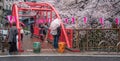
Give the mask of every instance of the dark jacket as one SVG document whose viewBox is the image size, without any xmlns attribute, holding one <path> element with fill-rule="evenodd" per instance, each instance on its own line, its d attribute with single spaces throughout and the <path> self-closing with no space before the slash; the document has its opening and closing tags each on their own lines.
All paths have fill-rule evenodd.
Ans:
<svg viewBox="0 0 120 61">
<path fill-rule="evenodd" d="M 16 42 L 16 40 L 17 42 L 16 37 L 18 33 L 18 31 L 16 27 L 17 26 L 12 26 L 9 31 L 8 43 L 9 42 Z"/>
<path fill-rule="evenodd" d="M 57 35 L 60 36 L 61 32 L 61 27 L 58 27 L 57 30 Z"/>
<path fill-rule="evenodd" d="M 31 34 L 32 33 L 34 32 L 33 24 L 31 24 L 30 27 Z"/>
</svg>

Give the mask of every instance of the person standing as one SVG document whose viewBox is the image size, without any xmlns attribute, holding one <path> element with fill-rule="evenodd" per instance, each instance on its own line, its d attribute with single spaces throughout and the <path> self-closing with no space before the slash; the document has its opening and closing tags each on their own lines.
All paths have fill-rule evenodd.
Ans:
<svg viewBox="0 0 120 61">
<path fill-rule="evenodd" d="M 53 30 L 51 30 L 51 34 L 53 35 L 54 39 L 53 45 L 56 50 L 58 47 L 58 43 L 61 32 L 61 27 L 59 27 L 61 26 L 57 27 L 57 29 Z"/>
<path fill-rule="evenodd" d="M 58 47 L 58 43 L 61 32 L 61 25 L 60 27 L 61 20 L 57 18 L 51 22 L 50 26 L 49 30 L 50 28 L 50 33 L 52 34 L 54 38 L 54 42 L 53 45 L 56 50 Z"/>
<path fill-rule="evenodd" d="M 11 28 L 9 30 L 9 35 L 8 39 L 9 47 L 9 54 L 12 54 L 17 53 L 17 41 L 16 37 L 18 33 L 18 31 L 16 27 L 16 23 L 13 23 Z"/>
<path fill-rule="evenodd" d="M 39 31 L 41 36 L 41 40 L 44 41 L 47 33 L 48 27 L 47 23 L 43 23 L 39 25 L 40 29 L 40 31 Z"/>
<path fill-rule="evenodd" d="M 2 52 L 4 52 L 5 47 L 8 47 L 7 38 L 8 40 L 8 35 L 9 27 L 9 23 L 6 23 L 4 29 L 2 31 L 3 40 L 2 41 Z"/>
<path fill-rule="evenodd" d="M 21 40 L 23 43 L 23 39 L 24 31 L 22 25 L 21 26 L 21 31 L 20 29 L 21 36 Z"/>
<path fill-rule="evenodd" d="M 61 32 L 61 28 L 60 25 L 57 29 L 57 34 L 52 36 L 54 36 L 54 48 L 58 48 L 58 43 Z"/>
<path fill-rule="evenodd" d="M 33 22 L 30 26 L 31 38 L 33 37 L 34 30 L 33 26 L 34 26 Z"/>
</svg>

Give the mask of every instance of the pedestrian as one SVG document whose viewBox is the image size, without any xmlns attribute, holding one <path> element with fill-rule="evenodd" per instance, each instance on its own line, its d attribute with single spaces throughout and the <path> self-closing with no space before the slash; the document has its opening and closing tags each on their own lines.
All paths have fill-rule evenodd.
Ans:
<svg viewBox="0 0 120 61">
<path fill-rule="evenodd" d="M 34 26 L 33 22 L 30 26 L 31 38 L 33 37 L 34 30 L 33 26 Z"/>
<path fill-rule="evenodd" d="M 8 37 L 9 25 L 9 23 L 5 23 L 5 26 L 3 30 L 2 31 L 2 38 L 3 36 L 2 40 L 3 38 L 2 43 L 2 51 L 3 53 L 6 47 L 8 51 L 8 42 L 7 44 Z"/>
<path fill-rule="evenodd" d="M 51 34 L 52 34 L 54 38 L 53 45 L 56 50 L 58 47 L 58 43 L 61 32 L 61 26 L 58 26 L 60 27 L 56 27 L 58 28 L 54 30 L 51 30 Z"/>
<path fill-rule="evenodd" d="M 45 23 L 44 28 L 45 28 L 44 32 L 45 38 L 44 36 L 44 41 L 46 41 L 48 37 L 49 26 L 48 23 Z"/>
<path fill-rule="evenodd" d="M 48 30 L 48 26 L 47 23 L 43 23 L 39 25 L 40 29 L 40 32 L 41 40 L 44 41 Z"/>
<path fill-rule="evenodd" d="M 17 41 L 16 37 L 18 33 L 18 31 L 16 27 L 16 23 L 13 23 L 11 28 L 9 30 L 9 35 L 8 39 L 9 47 L 9 54 L 16 54 L 18 52 L 17 47 Z"/>
<path fill-rule="evenodd" d="M 24 32 L 23 27 L 21 24 L 21 31 L 20 29 L 21 37 L 21 41 L 23 41 Z"/>
<path fill-rule="evenodd" d="M 50 26 L 49 30 L 50 28 L 50 33 L 53 35 L 54 39 L 54 43 L 53 44 L 54 48 L 58 49 L 56 48 L 58 48 L 58 44 L 59 38 L 61 34 L 61 28 L 60 23 L 61 25 L 61 20 L 57 18 L 51 22 Z"/>
</svg>

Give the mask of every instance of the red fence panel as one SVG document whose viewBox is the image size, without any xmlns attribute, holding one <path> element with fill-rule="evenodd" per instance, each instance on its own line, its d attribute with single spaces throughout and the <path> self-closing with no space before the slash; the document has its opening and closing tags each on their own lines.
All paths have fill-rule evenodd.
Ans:
<svg viewBox="0 0 120 61">
<path fill-rule="evenodd" d="M 65 29 L 65 30 L 67 34 L 70 45 L 71 49 L 72 48 L 73 40 L 73 30 L 71 29 Z M 65 41 L 65 37 L 62 31 L 61 34 L 61 35 L 59 39 L 59 42 L 67 42 Z"/>
<path fill-rule="evenodd" d="M 34 35 L 40 36 L 39 35 L 39 31 L 40 29 L 39 28 L 35 26 L 34 29 Z"/>
</svg>

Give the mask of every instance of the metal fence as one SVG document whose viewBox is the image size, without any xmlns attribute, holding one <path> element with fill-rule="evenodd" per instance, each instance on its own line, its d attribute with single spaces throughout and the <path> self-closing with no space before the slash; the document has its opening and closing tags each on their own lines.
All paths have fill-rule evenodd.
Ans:
<svg viewBox="0 0 120 61">
<path fill-rule="evenodd" d="M 119 52 L 120 50 L 120 29 L 118 28 L 117 28 L 101 29 L 103 28 L 99 29 L 75 29 L 73 35 L 73 46 L 74 48 L 78 48 L 82 51 L 96 51 L 111 52 Z"/>
</svg>

